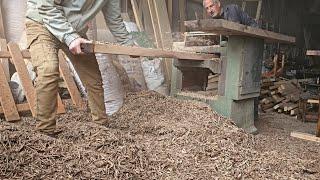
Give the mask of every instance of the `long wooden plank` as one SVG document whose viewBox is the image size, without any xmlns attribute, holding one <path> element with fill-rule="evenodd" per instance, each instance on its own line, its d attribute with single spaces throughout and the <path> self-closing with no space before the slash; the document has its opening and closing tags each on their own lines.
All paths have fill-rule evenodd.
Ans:
<svg viewBox="0 0 320 180">
<path fill-rule="evenodd" d="M 69 92 L 73 103 L 76 107 L 82 110 L 85 109 L 85 105 L 83 100 L 82 99 L 79 91 L 69 69 L 66 61 L 64 56 L 62 52 L 60 50 L 59 55 L 59 69 L 62 76 Z"/>
<path fill-rule="evenodd" d="M 308 50 L 306 54 L 309 56 L 320 56 L 320 50 Z"/>
<path fill-rule="evenodd" d="M 9 66 L 9 62 L 8 58 L 0 58 L 0 64 L 2 65 L 4 73 L 5 73 L 5 76 L 8 82 L 10 79 Z M 5 39 L 1 39 L 0 37 L 0 51 L 6 51 L 7 49 L 7 43 Z"/>
<path fill-rule="evenodd" d="M 25 104 L 16 104 L 16 109 L 17 107 L 18 112 L 25 112 L 30 111 L 30 108 L 28 103 L 23 103 Z M 4 112 L 2 107 L 0 105 L 0 114 L 3 114 Z"/>
<path fill-rule="evenodd" d="M 157 48 L 171 50 L 173 42 L 172 41 L 171 29 L 169 19 L 168 17 L 166 4 L 165 0 L 148 0 L 152 23 L 154 31 L 155 38 L 157 43 Z M 162 64 L 164 72 L 166 84 L 170 84 L 171 80 L 172 68 L 172 59 L 167 59 L 164 61 L 162 61 Z"/>
<path fill-rule="evenodd" d="M 293 137 L 309 141 L 320 143 L 320 138 L 315 136 L 315 135 L 308 134 L 304 133 L 297 132 L 293 132 L 289 135 L 292 137 Z"/>
<path fill-rule="evenodd" d="M 172 26 L 173 12 L 173 0 L 169 0 L 167 1 L 168 11 L 168 16 L 170 24 L 170 26 Z"/>
<path fill-rule="evenodd" d="M 2 13 L 2 6 L 0 6 L 0 38 L 2 39 L 6 39 L 5 36 L 4 23 Z"/>
<path fill-rule="evenodd" d="M 307 103 L 314 104 L 319 104 L 319 100 L 309 99 L 308 98 Z"/>
<path fill-rule="evenodd" d="M 11 58 L 11 55 L 9 51 L 5 50 L 1 50 L 0 53 L 0 58 Z M 21 53 L 23 57 L 23 58 L 27 59 L 30 59 L 31 57 L 30 52 L 27 50 L 22 50 Z M 7 45 L 6 46 L 7 48 Z"/>
<path fill-rule="evenodd" d="M 185 25 L 184 27 L 184 22 L 186 19 L 186 0 L 179 0 L 179 9 L 180 25 L 180 32 L 185 32 L 186 30 Z"/>
<path fill-rule="evenodd" d="M 131 3 L 135 19 L 135 21 L 139 30 L 140 31 L 144 31 L 144 29 L 141 17 L 141 12 L 138 6 L 137 1 L 138 0 L 131 0 Z"/>
<path fill-rule="evenodd" d="M 219 56 L 211 54 L 187 53 L 189 52 L 177 52 L 168 50 L 156 49 L 137 47 L 125 46 L 110 44 L 93 43 L 90 43 L 86 44 L 82 44 L 82 48 L 84 52 L 91 53 L 113 54 L 118 55 L 130 55 L 134 56 L 153 57 L 174 58 L 178 59 L 191 60 L 199 61 L 208 60 L 213 60 L 217 61 L 217 58 L 219 58 Z"/>
<path fill-rule="evenodd" d="M 0 5 L 0 48 L 1 52 L 3 50 L 7 50 L 6 39 L 4 25 L 2 13 L 2 8 Z M 2 66 L 6 76 L 7 80 L 11 79 L 10 78 L 9 69 L 9 63 L 8 59 L 4 58 L 5 59 L 0 58 L 0 63 Z M 1 5 L 1 1 L 0 3 Z"/>
<path fill-rule="evenodd" d="M 28 103 L 29 104 L 32 115 L 34 116 L 36 115 L 35 108 L 35 103 L 36 92 L 34 87 L 33 86 L 32 81 L 29 76 L 28 71 L 25 65 L 23 56 L 18 45 L 14 43 L 10 42 L 8 45 L 8 48 L 11 55 L 13 64 L 14 64 L 20 79 L 25 92 Z M 57 113 L 65 113 L 65 109 L 61 99 L 59 95 L 58 98 L 58 106 Z"/>
<path fill-rule="evenodd" d="M 172 50 L 173 43 L 172 34 L 169 17 L 167 12 L 167 8 L 165 0 L 154 0 L 154 6 L 156 14 L 158 26 L 159 26 L 159 30 L 160 36 L 162 43 L 162 47 L 163 49 Z M 166 59 L 165 62 L 166 70 L 168 78 L 169 83 L 170 82 L 172 71 L 172 59 Z"/>
<path fill-rule="evenodd" d="M 0 100 L 1 104 L 4 114 L 6 120 L 10 122 L 12 122 L 20 120 L 20 117 L 15 105 L 15 102 L 11 92 L 10 87 L 7 81 L 6 75 L 5 75 L 3 67 L 0 64 Z"/>
<path fill-rule="evenodd" d="M 33 86 L 31 78 L 29 76 L 28 71 L 25 65 L 23 57 L 17 44 L 13 43 L 9 43 L 8 46 L 9 51 L 12 57 L 12 61 L 15 66 L 16 69 L 22 84 L 28 103 L 29 104 L 32 115 L 34 116 L 36 115 L 35 106 L 35 90 Z"/>
<path fill-rule="evenodd" d="M 185 21 L 185 26 L 191 30 L 195 31 L 199 31 L 212 32 L 223 35 L 234 35 L 247 36 L 259 38 L 266 40 L 268 42 L 290 43 L 295 43 L 297 38 L 277 33 L 256 28 L 225 20 L 221 19 L 205 19 L 203 20 L 202 20 Z"/>
<path fill-rule="evenodd" d="M 155 39 L 157 48 L 161 48 L 163 47 L 162 44 L 161 38 L 159 30 L 159 24 L 157 22 L 157 14 L 156 16 L 154 1 L 152 0 L 147 0 L 148 5 L 150 13 L 152 26 L 153 28 L 153 32 Z"/>
<path fill-rule="evenodd" d="M 145 31 L 149 36 L 150 37 L 155 41 L 153 33 L 153 29 L 151 19 L 151 17 L 148 4 L 146 1 L 147 0 L 140 0 L 141 6 L 138 6 L 143 9 L 141 9 L 143 14 L 143 18 L 144 28 Z"/>
</svg>

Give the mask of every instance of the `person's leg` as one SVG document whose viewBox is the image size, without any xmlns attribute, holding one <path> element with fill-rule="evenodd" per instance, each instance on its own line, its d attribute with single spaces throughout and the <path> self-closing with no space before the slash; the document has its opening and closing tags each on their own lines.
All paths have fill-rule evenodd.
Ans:
<svg viewBox="0 0 320 180">
<path fill-rule="evenodd" d="M 35 82 L 36 98 L 36 114 L 35 118 L 40 121 L 36 127 L 38 131 L 50 133 L 55 131 L 56 127 L 56 121 L 55 119 L 57 107 L 57 100 L 58 86 L 59 74 L 58 47 L 59 43 L 57 39 L 42 25 L 36 22 L 27 19 L 26 28 L 28 44 L 30 50 L 31 56 L 31 61 L 35 71 L 37 75 Z"/>
<path fill-rule="evenodd" d="M 96 58 L 94 54 L 76 55 L 74 55 L 70 52 L 66 46 L 64 46 L 63 49 L 66 54 L 70 59 L 74 66 L 81 80 L 86 88 L 88 92 L 88 97 L 89 107 L 91 111 L 93 121 L 98 124 L 104 125 L 108 123 L 108 119 L 106 113 L 105 105 L 104 100 L 104 91 L 102 85 L 102 79 L 98 64 Z"/>
</svg>

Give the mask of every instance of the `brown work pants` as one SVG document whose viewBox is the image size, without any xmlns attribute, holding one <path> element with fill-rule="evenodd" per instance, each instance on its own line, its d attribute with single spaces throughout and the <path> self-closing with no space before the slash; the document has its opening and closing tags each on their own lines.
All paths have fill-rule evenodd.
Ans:
<svg viewBox="0 0 320 180">
<path fill-rule="evenodd" d="M 58 52 L 61 48 L 70 59 L 86 88 L 88 93 L 88 100 L 91 111 L 93 121 L 102 125 L 107 123 L 107 116 L 105 112 L 104 97 L 101 75 L 96 58 L 94 54 L 80 55 L 73 55 L 65 44 L 62 43 L 41 24 L 31 20 L 27 20 L 26 23 L 27 38 L 31 56 L 31 61 L 37 76 L 35 83 L 36 95 L 36 116 L 35 118 L 40 121 L 37 126 L 37 130 L 45 132 L 53 132 L 56 128 L 56 122 L 55 118 L 57 109 L 57 100 L 59 73 L 59 67 Z"/>
</svg>

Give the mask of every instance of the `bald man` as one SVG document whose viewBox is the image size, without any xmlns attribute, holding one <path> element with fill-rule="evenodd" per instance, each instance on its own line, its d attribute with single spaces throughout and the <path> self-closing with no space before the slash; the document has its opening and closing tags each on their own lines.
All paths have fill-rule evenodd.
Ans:
<svg viewBox="0 0 320 180">
<path fill-rule="evenodd" d="M 259 27 L 256 21 L 245 12 L 238 6 L 234 4 L 227 5 L 223 7 L 220 1 L 221 0 L 203 0 L 203 5 L 207 12 L 210 17 L 217 19 L 224 19 L 230 21 L 253 27 Z"/>
</svg>

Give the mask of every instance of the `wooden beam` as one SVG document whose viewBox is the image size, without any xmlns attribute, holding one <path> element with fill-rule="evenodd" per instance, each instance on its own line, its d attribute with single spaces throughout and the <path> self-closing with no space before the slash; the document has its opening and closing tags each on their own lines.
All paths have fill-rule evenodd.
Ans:
<svg viewBox="0 0 320 180">
<path fill-rule="evenodd" d="M 8 58 L 0 58 L 0 65 L 1 65 L 4 72 L 5 76 L 8 82 L 10 79 L 9 65 L 9 61 Z M 7 43 L 5 39 L 0 39 L 0 51 L 7 51 Z"/>
<path fill-rule="evenodd" d="M 308 98 L 307 103 L 314 104 L 319 104 L 319 100 L 309 99 Z"/>
<path fill-rule="evenodd" d="M 167 49 L 172 49 L 173 41 L 172 37 L 172 33 L 169 18 L 167 13 L 167 9 L 166 5 L 165 0 L 154 0 L 154 6 L 156 14 L 158 26 L 159 28 L 160 36 L 162 43 L 162 48 Z"/>
<path fill-rule="evenodd" d="M 23 103 L 25 104 L 16 104 L 16 109 L 17 107 L 18 112 L 25 112 L 30 111 L 30 108 L 28 103 Z M 4 112 L 2 107 L 0 105 L 0 114 L 3 114 Z"/>
<path fill-rule="evenodd" d="M 13 43 L 9 43 L 8 46 L 8 48 L 12 57 L 13 64 L 14 64 L 18 74 L 26 96 L 32 115 L 35 117 L 36 115 L 35 107 L 36 107 L 35 101 L 36 93 L 32 83 L 32 80 L 30 79 L 28 71 L 25 65 L 24 59 L 17 44 Z"/>
<path fill-rule="evenodd" d="M 147 57 L 155 57 L 172 58 L 188 60 L 202 61 L 205 60 L 213 60 L 217 61 L 219 57 L 219 56 L 211 54 L 201 54 L 195 53 L 181 52 L 177 52 L 168 50 L 156 49 L 147 48 L 135 47 L 125 46 L 110 44 L 98 44 L 100 43 L 93 44 L 89 43 L 87 44 L 82 44 L 82 48 L 85 52 L 90 53 L 99 53 L 106 54 L 125 55 L 138 56 Z"/>
<path fill-rule="evenodd" d="M 23 56 L 18 45 L 14 43 L 10 42 L 8 45 L 8 48 L 12 58 L 13 64 L 14 64 L 17 71 L 23 87 L 32 115 L 35 116 L 36 114 L 35 110 L 36 104 L 35 105 L 36 92 L 33 86 L 32 81 L 29 76 L 29 74 L 27 69 L 25 65 Z M 58 97 L 58 102 L 57 113 L 62 114 L 60 113 L 65 113 L 65 109 L 61 99 L 59 95 L 57 95 Z"/>
<path fill-rule="evenodd" d="M 121 4 L 120 2 L 121 8 L 121 12 L 123 13 L 127 13 L 128 11 L 128 0 L 121 0 Z"/>
<path fill-rule="evenodd" d="M 292 137 L 298 138 L 304 140 L 315 142 L 320 143 L 320 138 L 315 136 L 315 135 L 308 134 L 304 133 L 297 132 L 293 132 L 289 135 Z"/>
<path fill-rule="evenodd" d="M 171 27 L 167 11 L 167 8 L 165 0 L 153 0 L 154 4 L 154 10 L 156 14 L 156 18 L 158 25 L 159 29 L 158 29 L 162 46 L 157 48 L 164 48 L 162 49 L 172 50 L 173 41 Z M 165 75 L 166 84 L 170 85 L 171 84 L 172 64 L 173 59 L 165 59 L 165 61 L 163 61 L 163 64 Z"/>
<path fill-rule="evenodd" d="M 137 1 L 138 0 L 131 0 L 131 3 L 133 11 L 135 17 L 135 21 L 139 30 L 140 31 L 144 31 L 144 28 L 142 22 L 141 16 L 141 12 L 138 6 Z"/>
<path fill-rule="evenodd" d="M 320 56 L 320 50 L 308 50 L 306 54 L 308 55 L 306 56 Z"/>
<path fill-rule="evenodd" d="M 184 22 L 186 19 L 186 0 L 179 0 L 179 12 L 180 20 L 179 18 L 180 22 L 180 32 L 185 32 L 186 30 L 185 25 L 184 27 Z"/>
<path fill-rule="evenodd" d="M 4 114 L 5 118 L 8 122 L 12 122 L 20 120 L 20 117 L 18 112 L 16 108 L 14 99 L 12 95 L 10 87 L 7 81 L 6 75 L 5 75 L 3 67 L 0 64 L 0 100 L 1 104 Z"/>
<path fill-rule="evenodd" d="M 223 35 L 227 35 L 248 36 L 263 39 L 268 42 L 290 43 L 295 43 L 297 38 L 289 36 L 273 32 L 260 29 L 225 20 L 221 19 L 206 19 L 204 20 L 200 20 L 186 21 L 185 23 L 186 27 L 193 31 L 200 31 L 211 32 Z"/>
<path fill-rule="evenodd" d="M 172 26 L 173 20 L 173 0 L 168 0 L 167 3 L 168 1 L 167 5 L 168 9 L 168 14 L 170 25 L 171 26 Z"/>
<path fill-rule="evenodd" d="M 156 16 L 154 1 L 152 0 L 147 0 L 148 5 L 150 13 L 152 26 L 153 26 L 153 32 L 155 39 L 156 43 L 156 47 L 161 48 L 163 47 L 162 44 L 161 38 L 159 30 L 159 24 L 157 22 L 157 14 Z"/>
<path fill-rule="evenodd" d="M 145 32 L 149 35 L 150 38 L 155 41 L 154 36 L 153 25 L 152 27 L 151 17 L 148 4 L 146 1 L 147 0 L 140 0 L 141 5 L 140 8 L 142 8 L 143 18 L 144 28 Z"/>
<path fill-rule="evenodd" d="M 2 9 L 1 2 L 3 1 L 0 1 L 0 39 L 6 39 L 5 35 L 4 22 L 2 13 Z"/>
<path fill-rule="evenodd" d="M 11 55 L 9 51 L 7 51 L 7 49 L 5 50 L 1 50 L 0 53 L 0 58 L 11 58 Z M 30 52 L 27 50 L 22 50 L 21 53 L 24 59 L 30 59 L 31 57 Z"/>
<path fill-rule="evenodd" d="M 256 17 L 257 22 L 259 20 L 260 20 L 262 5 L 263 1 L 261 0 L 259 0 L 257 8 Z"/>
<path fill-rule="evenodd" d="M 0 50 L 7 50 L 6 39 L 4 25 L 2 13 L 2 9 L 1 2 L 0 0 Z M 9 63 L 8 59 L 5 58 L 3 59 L 0 58 L 0 65 L 2 65 L 4 71 L 7 79 L 8 81 L 10 78 L 9 67 Z"/>
<path fill-rule="evenodd" d="M 81 110 L 83 110 L 86 108 L 85 105 L 84 101 L 82 99 L 79 91 L 69 69 L 64 54 L 60 50 L 59 55 L 59 69 L 62 76 L 69 92 L 73 103 L 75 106 Z"/>
</svg>

